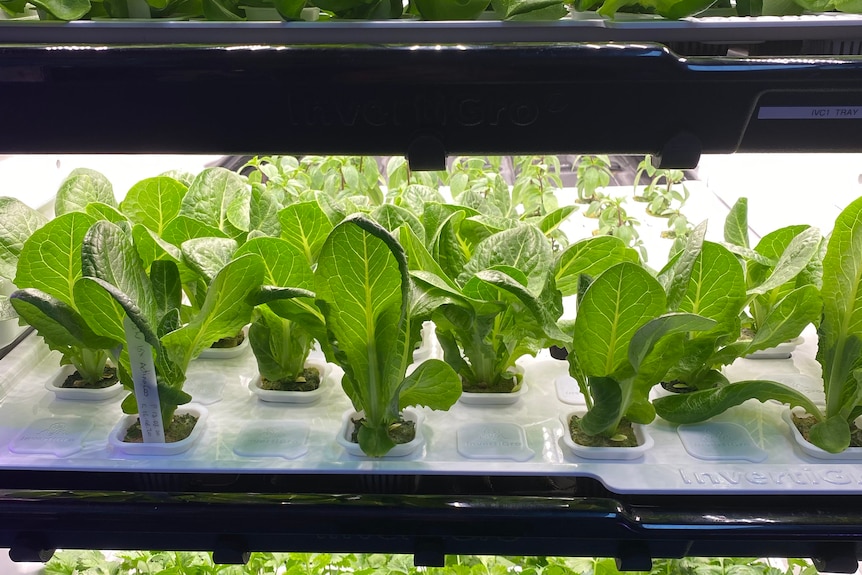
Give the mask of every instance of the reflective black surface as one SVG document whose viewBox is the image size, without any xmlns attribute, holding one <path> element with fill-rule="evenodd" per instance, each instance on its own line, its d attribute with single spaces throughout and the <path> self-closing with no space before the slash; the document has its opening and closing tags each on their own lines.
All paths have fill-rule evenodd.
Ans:
<svg viewBox="0 0 862 575">
<path fill-rule="evenodd" d="M 28 113 L 6 115 L 0 138 L 0 153 L 63 152 L 130 152 L 255 154 L 294 153 L 404 155 L 413 147 L 433 156 L 412 158 L 425 164 L 445 154 L 558 153 L 650 153 L 664 156 L 665 165 L 690 166 L 700 152 L 769 151 L 862 151 L 862 119 L 825 119 L 815 115 L 763 120 L 759 109 L 859 108 L 862 104 L 862 59 L 848 57 L 763 59 L 679 58 L 660 45 L 571 45 L 500 46 L 196 47 L 8 47 L 0 49 L 0 100 L 21 105 Z"/>
<path fill-rule="evenodd" d="M 708 496 L 614 495 L 587 478 L 428 476 L 317 476 L 43 473 L 4 473 L 0 501 L 0 546 L 10 546 L 19 558 L 34 558 L 52 548 L 172 549 L 217 551 L 230 558 L 254 550 L 415 553 L 421 562 L 435 563 L 444 554 L 559 555 L 613 556 L 640 570 L 649 558 L 685 556 L 797 556 L 818 558 L 837 570 L 856 561 L 862 539 L 862 496 Z M 75 490 L 51 487 L 62 484 L 78 486 Z M 22 487 L 28 481 L 43 488 Z M 87 480 L 91 488 L 79 488 Z"/>
</svg>

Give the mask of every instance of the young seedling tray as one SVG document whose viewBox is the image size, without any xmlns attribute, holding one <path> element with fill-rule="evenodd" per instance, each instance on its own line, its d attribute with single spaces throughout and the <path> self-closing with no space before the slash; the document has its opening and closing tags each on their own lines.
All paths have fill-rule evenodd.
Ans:
<svg viewBox="0 0 862 575">
<path fill-rule="evenodd" d="M 792 431 L 785 419 L 788 408 L 777 404 L 746 403 L 703 425 L 674 427 L 659 419 L 645 428 L 655 445 L 633 460 L 591 460 L 575 456 L 562 439 L 564 417 L 584 406 L 576 385 L 567 375 L 567 363 L 545 356 L 521 359 L 528 391 L 512 405 L 466 405 L 458 403 L 447 413 L 421 409 L 425 444 L 409 455 L 375 459 L 350 454 L 337 440 L 344 413 L 351 408 L 337 381 L 342 371 L 333 368 L 323 397 L 314 404 L 264 403 L 249 391 L 248 382 L 258 374 L 252 353 L 229 359 L 194 361 L 185 387 L 209 412 L 200 440 L 186 452 L 168 456 L 130 455 L 110 446 L 109 435 L 123 416 L 119 404 L 124 394 L 101 402 L 58 400 L 44 385 L 57 369 L 57 355 L 47 351 L 38 338 L 30 336 L 1 362 L 3 398 L 0 402 L 0 469 L 45 471 L 282 474 L 338 474 L 555 476 L 595 478 L 616 493 L 695 494 L 791 494 L 862 493 L 862 466 L 847 455 L 835 460 L 823 460 L 806 454 L 794 443 Z M 819 367 L 814 359 L 816 335 L 811 331 L 790 360 L 739 360 L 725 371 L 730 379 L 771 378 L 811 392 L 818 401 Z"/>
</svg>

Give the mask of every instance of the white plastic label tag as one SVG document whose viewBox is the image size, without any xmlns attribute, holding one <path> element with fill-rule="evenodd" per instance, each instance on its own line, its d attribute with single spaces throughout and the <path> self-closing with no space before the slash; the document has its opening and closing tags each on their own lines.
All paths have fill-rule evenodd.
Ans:
<svg viewBox="0 0 862 575">
<path fill-rule="evenodd" d="M 856 106 L 764 106 L 759 109 L 757 117 L 760 120 L 841 120 L 862 119 L 862 107 Z"/>
<path fill-rule="evenodd" d="M 162 419 L 158 394 L 156 374 L 152 353 L 152 347 L 146 342 L 143 334 L 129 318 L 124 317 L 124 326 L 130 359 L 132 375 L 144 443 L 165 443 L 164 427 Z"/>
</svg>

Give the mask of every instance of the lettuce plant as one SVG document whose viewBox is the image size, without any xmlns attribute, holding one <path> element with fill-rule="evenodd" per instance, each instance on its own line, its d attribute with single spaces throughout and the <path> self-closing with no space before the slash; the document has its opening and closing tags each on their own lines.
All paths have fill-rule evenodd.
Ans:
<svg viewBox="0 0 862 575">
<path fill-rule="evenodd" d="M 305 365 L 316 339 L 326 343 L 326 335 L 323 317 L 314 301 L 314 278 L 312 268 L 307 262 L 301 250 L 282 238 L 258 237 L 247 242 L 236 252 L 235 257 L 251 254 L 258 254 L 264 263 L 263 286 L 259 295 L 249 330 L 249 339 L 261 376 L 270 382 L 290 385 L 299 380 L 305 369 Z"/>
<path fill-rule="evenodd" d="M 3 225 L 0 240 L 2 249 L 0 277 L 14 281 L 19 290 L 12 293 L 8 301 L 0 301 L 3 317 L 11 317 L 17 313 L 22 321 L 34 327 L 48 347 L 61 353 L 61 365 L 72 364 L 83 381 L 90 386 L 102 386 L 108 360 L 117 341 L 96 335 L 86 324 L 74 296 L 74 285 L 81 276 L 81 241 L 88 228 L 103 214 L 111 214 L 116 208 L 112 187 L 105 176 L 93 170 L 80 168 L 73 170 L 61 184 L 55 197 L 54 210 L 58 217 L 50 222 L 42 215 L 16 200 L 5 198 L 0 203 Z"/>
<path fill-rule="evenodd" d="M 268 380 L 294 382 L 302 371 L 316 339 L 324 350 L 328 350 L 328 341 L 323 316 L 315 300 L 313 271 L 324 242 L 334 227 L 316 200 L 291 203 L 277 213 L 280 237 L 257 236 L 243 244 L 235 253 L 234 258 L 249 253 L 258 254 L 264 262 L 264 283 L 255 301 L 257 305 L 249 331 L 249 338 L 261 375 Z"/>
<path fill-rule="evenodd" d="M 20 251 L 15 282 L 19 289 L 10 296 L 11 304 L 22 319 L 35 328 L 48 347 L 62 354 L 61 364 L 72 364 L 86 383 L 96 387 L 103 379 L 108 359 L 116 355 L 112 350 L 121 343 L 122 339 L 98 333 L 89 326 L 85 318 L 91 312 L 76 290 L 82 276 L 82 244 L 88 229 L 98 221 L 88 214 L 78 211 L 71 211 L 48 222 L 32 234 Z"/>
<path fill-rule="evenodd" d="M 492 234 L 478 242 L 458 275 L 452 278 L 439 266 L 415 239 L 408 242 L 414 274 L 424 284 L 451 298 L 432 314 L 445 361 L 460 375 L 465 392 L 509 392 L 519 390 L 521 382 L 515 368 L 515 361 L 524 354 L 534 355 L 543 347 L 563 341 L 566 337 L 555 323 L 562 313 L 562 296 L 555 286 L 553 276 L 554 256 L 550 243 L 538 227 L 528 224 L 522 224 L 516 227 Z"/>
<path fill-rule="evenodd" d="M 755 351 L 773 347 L 795 336 L 809 323 L 817 320 L 817 298 L 795 297 L 781 299 L 766 317 L 752 339 L 740 339 L 742 319 L 747 308 L 759 296 L 782 286 L 797 275 L 810 261 L 819 244 L 819 232 L 805 233 L 794 239 L 780 258 L 762 274 L 764 278 L 753 285 L 747 285 L 744 269 L 738 258 L 725 246 L 703 240 L 707 228 L 704 223 L 694 229 L 685 248 L 673 258 L 659 275 L 668 293 L 668 310 L 693 313 L 716 320 L 713 329 L 690 335 L 681 342 L 683 353 L 679 362 L 668 371 L 668 380 L 689 388 L 704 389 L 728 384 L 720 368 Z"/>
<path fill-rule="evenodd" d="M 613 265 L 625 261 L 638 262 L 638 254 L 616 237 L 604 236 L 577 241 L 556 254 L 546 236 L 555 226 L 522 225 L 494 232 L 489 221 L 462 207 L 428 204 L 423 215 L 423 222 L 430 238 L 428 250 L 421 239 L 403 230 L 399 238 L 409 254 L 411 270 L 423 286 L 432 286 L 452 299 L 435 313 L 435 321 L 444 333 L 441 342 L 449 348 L 447 360 L 465 377 L 465 383 L 485 379 L 494 383 L 489 387 L 512 391 L 519 384 L 511 379 L 515 359 L 525 354 L 533 354 L 548 344 L 565 345 L 569 338 L 555 324 L 562 312 L 562 297 L 576 295 L 581 276 L 592 278 Z M 544 219 L 553 219 L 555 211 Z"/>
<path fill-rule="evenodd" d="M 746 198 L 740 198 L 732 208 L 725 222 L 725 239 L 729 248 L 741 258 L 745 267 L 747 303 L 747 313 L 742 316 L 742 328 L 745 339 L 777 341 L 780 337 L 785 341 L 796 338 L 808 324 L 818 324 L 821 315 L 820 283 L 822 272 L 821 252 L 822 238 L 819 230 L 807 225 L 799 225 L 783 227 L 764 236 L 752 250 L 749 245 Z"/>
<path fill-rule="evenodd" d="M 769 381 L 750 381 L 736 382 L 719 388 L 655 400 L 655 407 L 660 417 L 675 423 L 687 423 L 705 420 L 749 399 L 764 401 L 771 399 L 803 408 L 817 422 L 810 428 L 809 441 L 827 452 L 838 453 L 847 448 L 851 441 L 851 428 L 856 418 L 862 415 L 862 292 L 859 288 L 862 283 L 862 198 L 858 198 L 842 211 L 836 220 L 834 229 L 828 241 L 822 265 L 822 318 L 819 325 L 817 361 L 821 364 L 826 403 L 822 410 L 802 393 L 782 384 Z"/>
<path fill-rule="evenodd" d="M 241 243 L 245 241 L 250 225 L 250 193 L 247 185 L 237 174 L 221 168 L 212 168 L 203 171 L 194 178 L 189 187 L 180 181 L 165 175 L 140 181 L 131 188 L 118 209 L 133 223 L 132 233 L 137 250 L 141 255 L 146 269 L 156 260 L 173 261 L 178 267 L 184 298 L 181 308 L 181 321 L 186 322 L 199 313 L 205 301 L 209 286 L 217 274 L 230 260 Z M 236 343 L 237 332 L 214 345 L 226 347 Z"/>
<path fill-rule="evenodd" d="M 170 176 L 164 175 L 140 181 L 131 188 L 119 208 L 132 226 L 132 234 L 137 251 L 141 255 L 145 270 L 156 260 L 172 261 L 178 267 L 183 295 L 181 309 L 181 321 L 186 322 L 199 313 L 206 297 L 208 287 L 219 270 L 229 261 L 239 245 L 239 240 L 227 236 L 227 232 L 211 224 L 192 217 L 183 211 L 183 203 L 189 189 L 184 183 Z M 216 342 L 215 347 L 228 347 L 237 344 L 237 334 L 233 334 L 220 342 Z M 213 202 L 219 200 L 198 198 L 201 203 Z M 239 233 L 238 238 L 243 239 L 244 235 Z"/>
<path fill-rule="evenodd" d="M 257 254 L 247 254 L 236 258 L 220 269 L 209 285 L 200 311 L 187 322 L 181 321 L 181 298 L 180 275 L 177 265 L 169 260 L 155 260 L 147 270 L 130 238 L 119 226 L 107 221 L 98 221 L 85 234 L 81 253 L 83 277 L 75 283 L 75 298 L 86 311 L 87 326 L 99 335 L 120 341 L 125 341 L 124 317 L 128 317 L 137 327 L 153 350 L 159 398 L 163 421 L 170 422 L 177 406 L 192 399 L 182 389 L 189 363 L 204 349 L 219 339 L 234 334 L 248 322 L 253 306 L 251 300 L 259 291 L 263 276 L 263 262 Z M 134 389 L 127 363 L 129 358 L 124 352 L 120 367 L 120 379 L 129 390 Z M 138 413 L 133 393 L 122 403 L 125 413 Z"/>
<path fill-rule="evenodd" d="M 249 331 L 250 342 L 262 380 L 260 385 L 266 389 L 292 389 L 297 382 L 307 381 L 305 365 L 314 344 L 314 337 L 299 324 L 283 318 L 275 314 L 266 305 L 255 307 Z"/>
<path fill-rule="evenodd" d="M 710 329 L 716 321 L 689 313 L 665 313 L 667 306 L 666 295 L 661 285 L 641 266 L 627 261 L 612 266 L 597 277 L 583 293 L 579 303 L 568 357 L 570 372 L 578 383 L 587 403 L 587 412 L 579 422 L 581 430 L 587 434 L 614 437 L 623 417 L 634 423 L 646 424 L 654 419 L 655 413 L 649 400 L 650 389 L 663 378 L 677 358 L 673 351 L 686 333 Z"/>
<path fill-rule="evenodd" d="M 444 411 L 456 402 L 460 394 L 460 384 L 456 373 L 441 360 L 427 360 L 406 376 L 422 325 L 438 302 L 417 289 L 408 272 L 407 259 L 404 249 L 383 227 L 360 215 L 354 215 L 338 224 L 328 236 L 321 249 L 314 274 L 317 302 L 325 320 L 329 358 L 343 368 L 342 386 L 356 410 L 363 413 L 357 439 L 363 452 L 371 456 L 384 456 L 395 444 L 389 433 L 391 427 L 401 419 L 401 411 L 407 406 L 420 405 Z"/>
</svg>

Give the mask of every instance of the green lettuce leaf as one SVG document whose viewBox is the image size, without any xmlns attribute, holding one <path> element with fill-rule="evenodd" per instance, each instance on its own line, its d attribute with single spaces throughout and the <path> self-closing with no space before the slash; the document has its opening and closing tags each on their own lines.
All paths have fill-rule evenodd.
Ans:
<svg viewBox="0 0 862 575">
<path fill-rule="evenodd" d="M 229 237 L 236 239 L 244 238 L 245 233 L 249 231 L 249 209 L 251 197 L 251 189 L 238 174 L 224 168 L 207 168 L 197 175 L 183 198 L 179 214 L 198 221 L 208 226 L 219 230 Z"/>
<path fill-rule="evenodd" d="M 75 308 L 73 291 L 75 282 L 82 274 L 82 247 L 85 236 L 92 225 L 96 223 L 96 219 L 80 211 L 73 211 L 56 218 L 35 231 L 22 247 L 20 254 L 14 284 L 20 288 L 36 288 Z"/>
<path fill-rule="evenodd" d="M 48 219 L 37 211 L 31 208 L 19 200 L 7 197 L 0 197 L 0 278 L 12 280 L 15 276 L 19 258 L 24 244 L 35 231 L 47 223 Z"/>
<path fill-rule="evenodd" d="M 261 376 L 271 381 L 295 381 L 302 373 L 305 363 L 312 348 L 313 336 L 300 325 L 280 317 L 274 313 L 266 306 L 260 306 L 255 309 L 253 320 L 249 329 L 248 336 Z"/>
<path fill-rule="evenodd" d="M 281 226 L 281 238 L 288 242 L 294 247 L 304 254 L 308 265 L 313 266 L 317 260 L 318 254 L 324 242 L 334 227 L 321 207 L 317 202 L 300 202 L 288 206 L 279 212 L 278 216 Z"/>
<path fill-rule="evenodd" d="M 59 216 L 74 211 L 85 211 L 87 204 L 94 202 L 100 202 L 116 208 L 117 204 L 110 181 L 102 174 L 94 170 L 83 168 L 76 168 L 70 174 L 62 183 L 55 197 L 54 210 L 55 214 Z M 65 0 L 70 3 L 75 0 Z M 82 14 L 73 18 L 78 19 Z M 55 5 L 62 5 L 58 1 Z M 63 17 L 58 15 L 62 19 L 68 19 Z"/>
<path fill-rule="evenodd" d="M 579 306 L 575 322 L 572 348 L 579 359 L 581 369 L 590 377 L 604 377 L 620 378 L 634 374 L 629 358 L 629 346 L 635 333 L 650 320 L 661 315 L 665 311 L 666 297 L 660 285 L 640 266 L 630 263 L 621 263 L 610 268 L 596 278 L 587 290 Z"/>
<path fill-rule="evenodd" d="M 182 183 L 170 177 L 160 176 L 145 179 L 133 185 L 120 205 L 120 211 L 124 214 L 135 224 L 141 224 L 161 237 L 164 233 L 166 227 L 180 212 L 181 205 L 188 188 Z"/>
<path fill-rule="evenodd" d="M 591 277 L 595 277 L 610 267 L 619 263 L 626 262 L 636 263 L 638 259 L 637 251 L 627 247 L 622 240 L 613 236 L 600 236 L 577 241 L 572 244 L 557 256 L 554 269 L 556 285 L 565 297 L 577 294 L 579 276 L 584 275 Z"/>
<path fill-rule="evenodd" d="M 787 386 L 774 381 L 758 380 L 738 381 L 718 388 L 665 396 L 653 401 L 658 416 L 672 423 L 684 424 L 704 421 L 724 412 L 731 407 L 741 404 L 750 399 L 761 401 L 776 400 L 794 407 L 798 406 L 813 414 L 820 412 L 805 395 Z"/>
<path fill-rule="evenodd" d="M 209 287 L 205 301 L 199 312 L 191 321 L 180 328 L 162 337 L 162 342 L 173 362 L 180 366 L 185 367 L 206 348 L 219 339 L 236 335 L 250 320 L 253 307 L 253 298 L 257 293 L 263 280 L 263 263 L 260 257 L 254 254 L 246 254 L 231 261 L 218 272 Z"/>
<path fill-rule="evenodd" d="M 186 241 L 180 246 L 184 263 L 193 271 L 203 278 L 206 284 L 211 283 L 220 270 L 231 260 L 238 247 L 237 241 L 229 238 L 209 238 L 194 238 Z"/>
<path fill-rule="evenodd" d="M 724 238 L 727 243 L 745 248 L 750 248 L 748 224 L 748 200 L 744 197 L 740 197 L 731 208 L 725 220 L 724 231 Z"/>
</svg>

